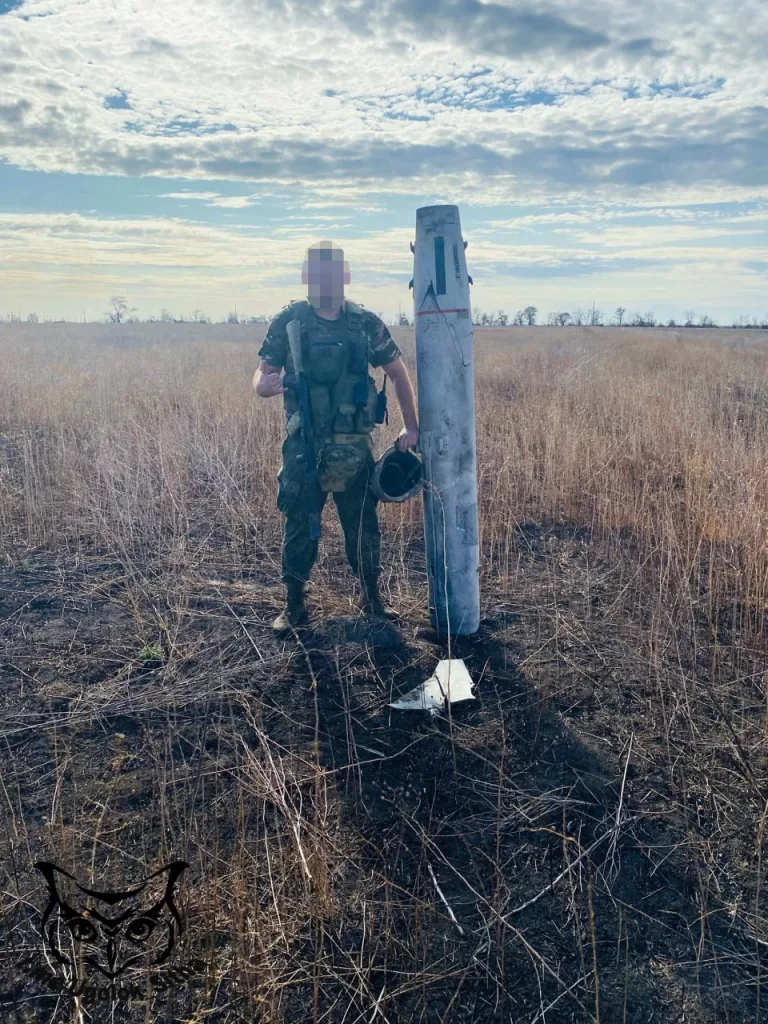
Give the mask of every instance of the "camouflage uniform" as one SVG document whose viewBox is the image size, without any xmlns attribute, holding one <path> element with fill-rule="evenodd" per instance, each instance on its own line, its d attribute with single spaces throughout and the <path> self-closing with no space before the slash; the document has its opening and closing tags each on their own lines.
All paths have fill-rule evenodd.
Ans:
<svg viewBox="0 0 768 1024">
<path fill-rule="evenodd" d="M 303 451 L 301 435 L 296 429 L 295 397 L 289 392 L 284 395 L 287 434 L 282 447 L 282 464 L 278 477 L 277 507 L 285 517 L 282 551 L 282 580 L 287 585 L 307 582 L 317 555 L 318 543 L 310 538 L 308 517 L 309 501 L 308 481 L 301 462 L 296 459 Z M 332 492 L 344 534 L 346 555 L 353 573 L 365 581 L 375 582 L 380 572 L 380 534 L 376 508 L 377 500 L 368 486 L 374 463 L 370 435 L 353 437 L 349 439 L 365 449 L 362 468 L 344 490 Z M 373 313 L 363 309 L 360 325 L 370 367 L 379 367 L 390 363 L 401 354 L 385 324 Z M 286 374 L 292 374 L 293 368 L 285 325 L 297 316 L 298 303 L 290 303 L 271 323 L 259 352 L 259 357 L 274 367 L 286 367 Z M 332 347 L 347 342 L 346 324 L 347 306 L 346 301 L 336 321 L 314 316 L 313 332 L 316 338 Z M 316 485 L 317 506 L 322 509 L 328 493 Z M 316 447 L 324 438 L 317 436 Z"/>
</svg>

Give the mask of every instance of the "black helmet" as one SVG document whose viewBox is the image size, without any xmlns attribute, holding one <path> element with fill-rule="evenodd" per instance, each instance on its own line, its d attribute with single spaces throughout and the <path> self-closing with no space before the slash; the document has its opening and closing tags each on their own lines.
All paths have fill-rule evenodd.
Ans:
<svg viewBox="0 0 768 1024">
<path fill-rule="evenodd" d="M 423 465 L 421 459 L 412 451 L 402 451 L 396 443 L 386 451 L 375 464 L 370 487 L 378 499 L 385 502 L 403 502 L 418 492 L 423 487 Z"/>
</svg>

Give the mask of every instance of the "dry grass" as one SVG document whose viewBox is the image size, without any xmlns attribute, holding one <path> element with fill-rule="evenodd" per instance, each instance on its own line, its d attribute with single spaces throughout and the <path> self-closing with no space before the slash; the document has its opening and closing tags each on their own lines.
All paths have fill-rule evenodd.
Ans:
<svg viewBox="0 0 768 1024">
<path fill-rule="evenodd" d="M 383 508 L 386 587 L 406 615 L 403 648 L 387 649 L 350 639 L 351 588 L 336 524 L 329 513 L 311 600 L 330 622 L 303 646 L 273 641 L 268 624 L 279 604 L 279 520 L 273 500 L 283 422 L 278 404 L 251 397 L 260 327 L 3 325 L 0 329 L 0 531 L 4 745 L 1 760 L 6 945 L 16 951 L 40 896 L 31 862 L 45 854 L 92 882 L 133 880 L 175 855 L 191 862 L 187 900 L 191 944 L 213 963 L 206 984 L 124 1010 L 124 1020 L 426 1021 L 762 1021 L 768 1013 L 764 845 L 768 812 L 768 547 L 768 349 L 764 332 L 579 329 L 476 330 L 478 453 L 484 625 L 478 640 L 459 643 L 482 699 L 444 724 L 390 717 L 389 696 L 427 675 L 442 652 L 424 633 L 426 592 L 419 503 Z M 40 996 L 20 982 L 8 985 L 2 1008 L 13 1019 L 75 1020 L 81 1008 Z M 412 332 L 395 331 L 412 366 Z"/>
</svg>

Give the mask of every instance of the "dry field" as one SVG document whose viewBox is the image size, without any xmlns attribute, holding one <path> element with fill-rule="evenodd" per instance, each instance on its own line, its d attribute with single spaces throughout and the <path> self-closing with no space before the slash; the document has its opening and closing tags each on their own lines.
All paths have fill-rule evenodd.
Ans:
<svg viewBox="0 0 768 1024">
<path fill-rule="evenodd" d="M 0 861 L 3 919 L 0 1006 L 8 1021 L 381 1022 L 540 1024 L 768 1021 L 768 905 L 765 880 L 768 813 L 768 332 L 614 329 L 478 329 L 475 334 L 483 620 L 478 637 L 454 640 L 451 653 L 465 658 L 480 697 L 443 720 L 388 711 L 386 703 L 425 677 L 447 652 L 428 632 L 420 501 L 382 509 L 386 596 L 402 611 L 401 642 L 360 628 L 337 525 L 330 507 L 310 596 L 315 622 L 303 645 L 272 638 L 268 624 L 280 606 L 279 517 L 273 502 L 282 426 L 279 400 L 257 400 L 249 388 L 262 326 L 0 325 L 0 784 Z M 175 857 L 190 863 L 179 892 L 187 923 L 181 957 L 208 965 L 187 984 L 116 1008 L 59 996 L 18 966 L 23 955 L 34 955 L 45 896 L 34 860 L 53 860 L 96 889 L 125 888 Z M 394 331 L 413 367 L 412 331 Z"/>
</svg>

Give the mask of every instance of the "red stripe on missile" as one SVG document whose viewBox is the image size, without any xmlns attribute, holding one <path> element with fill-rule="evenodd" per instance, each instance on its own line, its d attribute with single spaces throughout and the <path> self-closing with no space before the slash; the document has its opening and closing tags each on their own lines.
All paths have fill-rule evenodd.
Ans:
<svg viewBox="0 0 768 1024">
<path fill-rule="evenodd" d="M 470 309 L 463 308 L 441 309 L 437 308 L 433 309 L 416 311 L 416 315 L 425 315 L 441 313 L 459 313 L 463 312 L 468 313 Z"/>
</svg>

